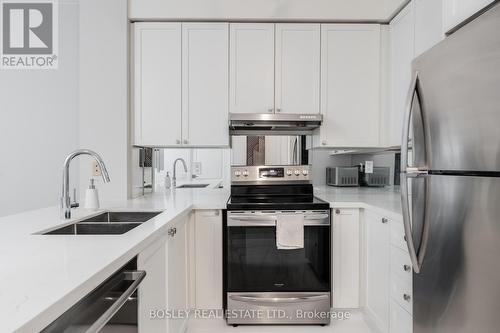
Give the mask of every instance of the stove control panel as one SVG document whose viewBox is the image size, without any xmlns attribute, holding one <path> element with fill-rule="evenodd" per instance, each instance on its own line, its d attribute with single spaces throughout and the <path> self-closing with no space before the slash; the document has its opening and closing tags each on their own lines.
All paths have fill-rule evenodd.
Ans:
<svg viewBox="0 0 500 333">
<path fill-rule="evenodd" d="M 235 166 L 231 167 L 231 183 L 247 182 L 268 183 L 274 183 L 279 182 L 284 183 L 288 183 L 301 182 L 299 183 L 309 182 L 311 177 L 310 172 L 310 165 L 289 165 L 285 166 Z"/>
</svg>

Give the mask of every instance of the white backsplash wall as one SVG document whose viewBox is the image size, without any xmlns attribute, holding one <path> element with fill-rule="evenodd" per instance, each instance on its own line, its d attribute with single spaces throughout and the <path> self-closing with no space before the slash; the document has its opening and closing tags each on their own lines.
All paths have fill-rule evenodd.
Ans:
<svg viewBox="0 0 500 333">
<path fill-rule="evenodd" d="M 184 149 L 163 149 L 163 170 L 156 173 L 156 182 L 157 186 L 164 187 L 164 179 L 168 171 L 173 178 L 173 163 L 178 158 L 182 158 L 185 160 L 188 170 L 186 173 L 183 168 L 182 162 L 177 162 L 177 182 L 186 182 L 192 180 L 192 175 L 196 173 L 195 167 L 198 162 L 201 167 L 201 173 L 194 178 L 193 181 L 208 180 L 222 180 L 224 187 L 228 187 L 230 182 L 229 165 L 230 167 L 230 149 L 202 148 L 197 149 L 189 148 Z"/>
<path fill-rule="evenodd" d="M 330 157 L 331 151 L 329 150 L 309 150 L 309 164 L 312 165 L 313 183 L 315 185 L 326 185 L 326 167 L 343 166 L 347 166 L 351 165 L 351 155 L 339 155 L 334 158 Z"/>
</svg>

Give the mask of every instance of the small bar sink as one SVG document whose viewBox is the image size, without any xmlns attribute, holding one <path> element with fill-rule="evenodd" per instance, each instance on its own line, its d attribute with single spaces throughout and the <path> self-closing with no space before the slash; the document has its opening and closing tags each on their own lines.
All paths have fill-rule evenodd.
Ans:
<svg viewBox="0 0 500 333">
<path fill-rule="evenodd" d="M 208 184 L 184 184 L 176 187 L 179 188 L 204 188 L 210 185 Z"/>
</svg>

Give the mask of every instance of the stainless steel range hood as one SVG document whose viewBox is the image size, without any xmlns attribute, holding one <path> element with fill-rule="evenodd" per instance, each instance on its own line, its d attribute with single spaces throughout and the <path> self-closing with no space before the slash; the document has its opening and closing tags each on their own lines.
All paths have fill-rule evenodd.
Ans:
<svg viewBox="0 0 500 333">
<path fill-rule="evenodd" d="M 267 113 L 263 114 L 245 113 L 231 113 L 229 127 L 231 135 L 306 135 L 311 134 L 313 130 L 317 128 L 321 125 L 323 118 L 321 114 L 295 114 Z"/>
</svg>

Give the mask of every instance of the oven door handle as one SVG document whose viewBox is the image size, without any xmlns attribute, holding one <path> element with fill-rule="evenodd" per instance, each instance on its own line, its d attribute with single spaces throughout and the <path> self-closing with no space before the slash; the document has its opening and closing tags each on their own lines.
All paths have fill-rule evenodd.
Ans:
<svg viewBox="0 0 500 333">
<path fill-rule="evenodd" d="M 314 302 L 324 300 L 328 300 L 330 295 L 324 294 L 322 295 L 303 296 L 285 297 L 270 297 L 250 296 L 234 295 L 230 295 L 229 298 L 235 301 L 257 303 L 262 303 L 266 304 L 271 303 L 293 303 Z"/>
<path fill-rule="evenodd" d="M 276 216 L 257 217 L 253 216 L 232 216 L 228 218 L 227 226 L 275 226 L 276 224 Z"/>
<path fill-rule="evenodd" d="M 304 218 L 306 220 L 323 220 L 329 218 L 329 214 L 323 213 L 325 214 L 323 214 L 305 215 Z"/>
</svg>

